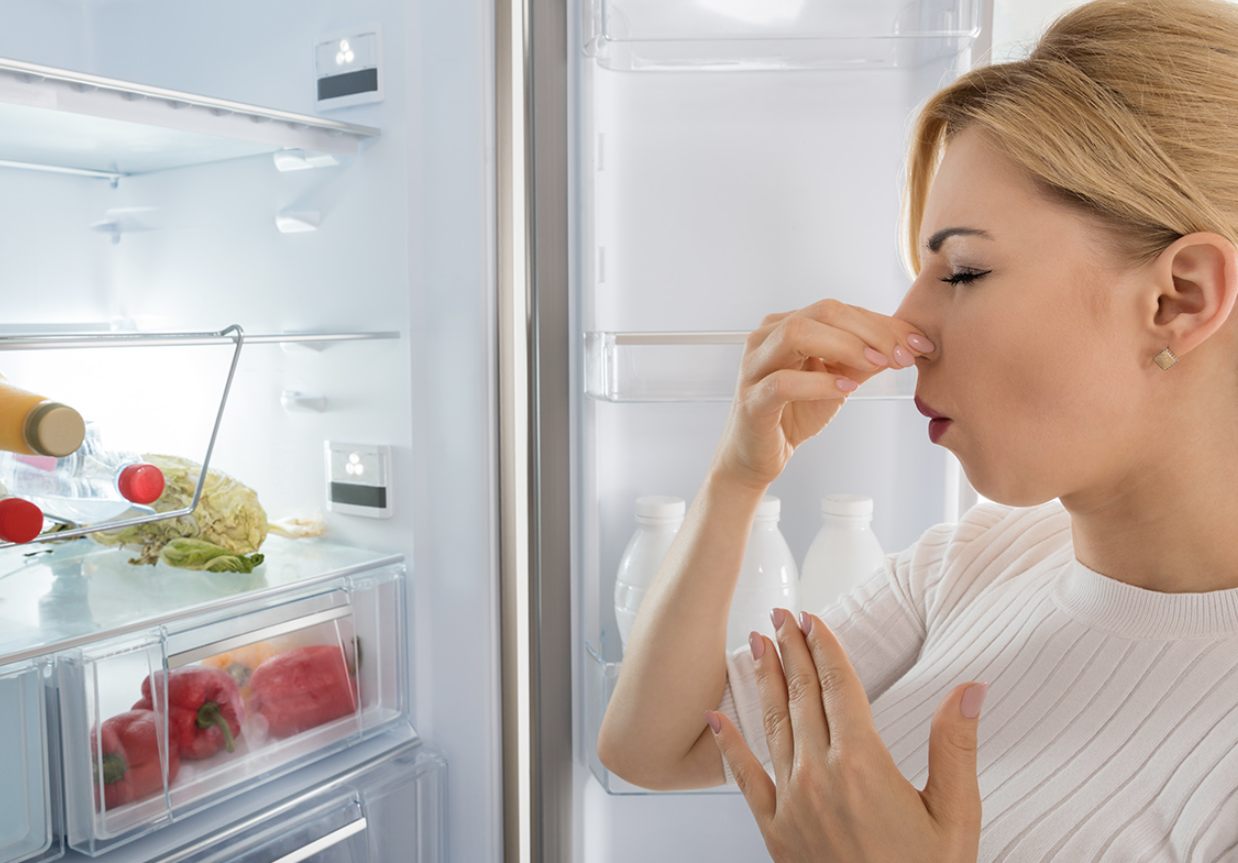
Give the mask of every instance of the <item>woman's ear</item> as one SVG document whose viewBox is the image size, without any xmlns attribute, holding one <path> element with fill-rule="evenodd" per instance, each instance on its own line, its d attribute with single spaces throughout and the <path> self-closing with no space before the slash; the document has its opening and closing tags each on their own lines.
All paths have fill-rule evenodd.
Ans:
<svg viewBox="0 0 1238 863">
<path fill-rule="evenodd" d="M 1146 322 L 1150 330 L 1149 350 L 1154 353 L 1169 344 L 1177 356 L 1182 357 L 1203 343 L 1227 323 L 1238 297 L 1238 247 L 1224 236 L 1210 232 L 1196 232 L 1181 237 L 1165 249 L 1153 264 L 1145 298 L 1154 316 Z"/>
</svg>

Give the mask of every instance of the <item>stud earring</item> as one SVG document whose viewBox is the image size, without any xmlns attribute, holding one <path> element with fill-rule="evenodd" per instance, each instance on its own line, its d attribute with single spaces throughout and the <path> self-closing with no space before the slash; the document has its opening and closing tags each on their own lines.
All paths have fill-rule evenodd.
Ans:
<svg viewBox="0 0 1238 863">
<path fill-rule="evenodd" d="M 1178 358 L 1167 345 L 1162 352 L 1156 355 L 1153 360 L 1162 370 L 1167 370 L 1177 362 Z"/>
</svg>

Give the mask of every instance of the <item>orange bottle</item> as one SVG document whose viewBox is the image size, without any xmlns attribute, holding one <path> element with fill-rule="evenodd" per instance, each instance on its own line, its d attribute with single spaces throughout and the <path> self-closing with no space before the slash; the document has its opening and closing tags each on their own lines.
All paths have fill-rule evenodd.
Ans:
<svg viewBox="0 0 1238 863">
<path fill-rule="evenodd" d="M 0 377 L 0 450 L 24 454 L 52 456 L 58 458 L 70 455 L 81 446 L 85 435 L 85 424 L 79 413 L 72 408 L 39 395 L 22 390 L 9 384 Z"/>
</svg>

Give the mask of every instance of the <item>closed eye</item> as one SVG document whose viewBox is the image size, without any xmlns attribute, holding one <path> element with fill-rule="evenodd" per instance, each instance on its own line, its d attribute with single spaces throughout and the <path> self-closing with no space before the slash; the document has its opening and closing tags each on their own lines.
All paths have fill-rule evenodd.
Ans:
<svg viewBox="0 0 1238 863">
<path fill-rule="evenodd" d="M 976 271 L 963 271 L 952 274 L 950 277 L 942 278 L 941 281 L 956 285 L 962 283 L 966 284 L 974 281 L 988 274 L 989 271 L 978 272 Z"/>
</svg>

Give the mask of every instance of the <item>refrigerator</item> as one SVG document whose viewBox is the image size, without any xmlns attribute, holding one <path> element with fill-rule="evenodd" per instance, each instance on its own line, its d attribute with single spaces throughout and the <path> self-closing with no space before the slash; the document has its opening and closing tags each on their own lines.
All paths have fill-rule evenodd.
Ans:
<svg viewBox="0 0 1238 863">
<path fill-rule="evenodd" d="M 0 8 L 0 365 L 9 382 L 76 407 L 116 451 L 179 457 L 230 475 L 255 493 L 270 524 L 252 572 L 208 572 L 140 562 L 139 549 L 99 543 L 118 523 L 60 523 L 58 536 L 0 550 L 0 772 L 0 861 L 582 861 L 766 859 L 759 831 L 735 786 L 684 793 L 650 792 L 609 773 L 596 757 L 597 731 L 623 660 L 613 606 L 615 572 L 641 495 L 695 496 L 723 427 L 745 336 L 770 311 L 787 311 L 828 296 L 891 314 L 911 281 L 899 260 L 897 222 L 906 138 L 916 106 L 989 52 L 992 0 L 692 0 L 449 0 L 172 4 L 141 0 L 7 0 Z M 977 500 L 952 455 L 931 445 L 912 403 L 913 369 L 871 380 L 769 490 L 782 500 L 781 530 L 800 561 L 819 525 L 819 498 L 835 491 L 872 496 L 875 533 L 891 553 Z M 172 696 L 148 682 L 185 668 L 222 667 L 245 687 L 263 661 L 303 648 L 330 648 L 346 667 L 349 707 L 330 719 L 285 730 L 246 693 L 241 737 L 200 759 L 177 756 Z M 102 727 L 137 704 L 146 680 L 156 725 L 148 787 L 107 800 L 117 771 Z M 183 497 L 210 484 L 191 468 L 178 477 Z"/>
<path fill-rule="evenodd" d="M 251 572 L 207 572 L 128 562 L 138 551 L 101 545 L 88 536 L 0 548 L 0 860 L 429 861 L 502 859 L 498 569 L 493 4 L 377 2 L 160 3 L 143 0 L 17 0 L 0 5 L 0 297 L 0 370 L 12 384 L 70 405 L 96 426 L 108 450 L 176 456 L 224 472 L 255 492 L 268 520 L 296 517 L 326 529 L 321 537 L 266 536 L 262 564 Z M 244 682 L 266 649 L 287 655 L 302 648 L 332 649 L 347 664 L 330 719 L 295 704 L 282 718 L 254 706 L 242 681 L 246 718 L 232 748 L 170 767 L 176 695 L 151 686 L 158 722 L 152 789 L 126 735 L 123 768 L 105 726 L 140 702 L 142 681 L 222 662 Z M 326 692 L 326 683 L 281 684 L 284 697 Z"/>
</svg>

